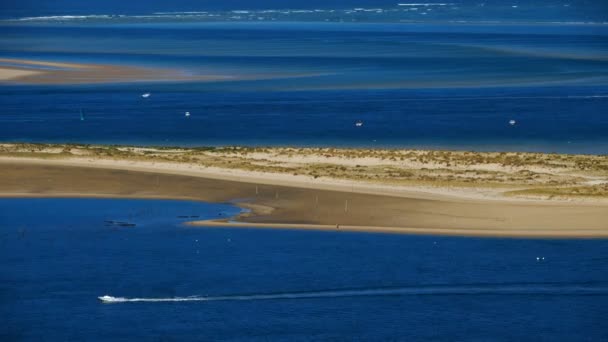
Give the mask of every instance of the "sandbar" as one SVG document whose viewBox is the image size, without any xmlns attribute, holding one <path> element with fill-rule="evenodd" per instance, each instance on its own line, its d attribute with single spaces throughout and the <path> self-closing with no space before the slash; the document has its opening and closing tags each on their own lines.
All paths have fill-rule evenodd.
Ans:
<svg viewBox="0 0 608 342">
<path fill-rule="evenodd" d="M 146 82 L 189 81 L 202 81 L 225 80 L 232 77 L 219 75 L 192 75 L 177 69 L 143 67 L 132 65 L 77 63 L 69 63 L 18 59 L 0 58 L 0 82 L 12 84 L 36 84 L 45 85 L 78 84 L 121 83 Z"/>
<path fill-rule="evenodd" d="M 389 233 L 430 234 L 474 236 L 578 238 L 608 238 L 608 205 L 602 201 L 559 201 L 522 199 L 510 197 L 488 199 L 469 196 L 464 192 L 458 196 L 450 193 L 387 190 L 384 186 L 345 184 L 338 182 L 328 187 L 328 180 L 315 184 L 313 178 L 307 182 L 300 182 L 297 177 L 262 177 L 254 172 L 241 171 L 237 174 L 193 164 L 174 164 L 142 160 L 80 156 L 42 158 L 34 153 L 23 153 L 18 156 L 0 156 L 0 197 L 94 197 L 183 199 L 221 203 L 232 203 L 249 211 L 222 221 L 193 222 L 190 226 L 209 227 L 251 227 L 381 232 Z"/>
</svg>

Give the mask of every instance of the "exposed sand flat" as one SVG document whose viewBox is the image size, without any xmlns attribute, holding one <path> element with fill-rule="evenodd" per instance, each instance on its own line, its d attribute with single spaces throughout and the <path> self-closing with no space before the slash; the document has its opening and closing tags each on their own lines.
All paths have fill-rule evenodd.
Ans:
<svg viewBox="0 0 608 342">
<path fill-rule="evenodd" d="M 608 238 L 608 229 L 550 229 L 545 230 L 537 229 L 494 229 L 488 228 L 484 229 L 430 228 L 396 227 L 348 225 L 297 224 L 254 223 L 242 222 L 232 222 L 207 220 L 208 221 L 194 221 L 186 224 L 195 227 L 222 228 L 244 228 L 267 229 L 289 229 L 330 231 L 339 232 L 367 232 L 397 234 L 448 235 L 453 236 L 501 237 L 555 238 Z"/>
<path fill-rule="evenodd" d="M 343 230 L 488 236 L 588 237 L 608 237 L 608 205 L 604 202 L 592 202 L 568 203 L 556 201 L 529 201 L 512 198 L 489 200 L 464 196 L 448 196 L 436 193 L 393 191 L 384 188 L 360 187 L 353 185 L 300 182 L 285 175 L 261 177 L 256 174 L 247 175 L 244 171 L 236 175 L 219 169 L 206 170 L 189 164 L 172 164 L 138 160 L 119 160 L 73 156 L 68 159 L 58 158 L 45 159 L 39 158 L 7 157 L 0 158 L 0 195 L 11 197 L 19 196 L 108 197 L 167 198 L 200 200 L 214 202 L 229 202 L 239 198 L 237 205 L 252 210 L 233 219 L 258 226 L 287 228 L 334 229 L 338 223 Z M 201 225 L 224 226 L 228 223 L 205 222 Z"/>
<path fill-rule="evenodd" d="M 153 82 L 176 81 L 184 82 L 193 81 L 218 81 L 271 79 L 289 77 L 310 77 L 326 75 L 323 73 L 288 73 L 276 74 L 265 72 L 258 74 L 208 74 L 202 75 L 179 69 L 154 68 L 129 65 L 67 63 L 18 59 L 0 58 L 0 82 L 20 84 L 88 84 L 134 82 Z"/>
<path fill-rule="evenodd" d="M 14 68 L 8 68 L 0 67 L 0 81 L 7 80 L 17 79 L 29 76 L 35 75 L 41 73 L 38 71 L 30 70 L 26 70 Z"/>
<path fill-rule="evenodd" d="M 120 65 L 90 64 L 64 63 L 0 58 L 0 81 L 21 84 L 87 84 L 156 81 L 189 81 L 220 80 L 231 79 L 227 76 L 213 75 L 187 75 L 179 70 L 155 68 L 146 68 L 134 66 Z M 52 67 L 58 69 L 51 69 L 42 67 Z M 2 63 L 10 64 L 2 66 Z"/>
<path fill-rule="evenodd" d="M 0 63 L 6 63 L 26 65 L 37 66 L 45 66 L 61 68 L 85 68 L 88 66 L 84 64 L 68 63 L 53 62 L 45 61 L 41 61 L 21 59 L 7 58 L 0 58 Z"/>
</svg>

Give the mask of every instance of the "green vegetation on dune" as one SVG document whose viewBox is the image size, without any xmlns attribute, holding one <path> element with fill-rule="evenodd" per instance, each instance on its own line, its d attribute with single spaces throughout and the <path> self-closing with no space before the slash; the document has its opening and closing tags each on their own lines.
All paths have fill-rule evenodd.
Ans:
<svg viewBox="0 0 608 342">
<path fill-rule="evenodd" d="M 111 146 L 76 144 L 0 144 L 0 156 L 42 158 L 89 158 L 187 164 L 199 167 L 209 167 L 282 174 L 364 182 L 374 184 L 463 188 L 485 188 L 497 190 L 508 196 L 579 197 L 608 198 L 607 186 L 601 182 L 608 181 L 608 156 L 505 152 L 441 151 L 381 149 L 240 147 L 239 146 L 183 148 L 177 147 L 153 147 Z M 599 180 L 600 185 L 590 185 L 589 180 Z"/>
<path fill-rule="evenodd" d="M 550 198 L 555 197 L 569 198 L 576 197 L 591 197 L 608 198 L 608 184 L 602 184 L 600 185 L 579 186 L 565 187 L 538 188 L 510 191 L 504 194 L 508 196 L 538 196 Z"/>
</svg>

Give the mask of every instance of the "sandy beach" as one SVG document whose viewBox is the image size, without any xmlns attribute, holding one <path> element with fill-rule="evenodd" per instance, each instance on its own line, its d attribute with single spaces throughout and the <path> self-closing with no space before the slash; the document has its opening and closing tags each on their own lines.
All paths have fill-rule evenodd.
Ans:
<svg viewBox="0 0 608 342">
<path fill-rule="evenodd" d="M 484 191 L 428 191 L 422 189 L 392 187 L 356 182 L 331 181 L 284 174 L 273 174 L 197 165 L 189 163 L 172 163 L 138 159 L 96 158 L 81 156 L 42 158 L 33 153 L 9 156 L 5 152 L 0 159 L 0 195 L 4 197 L 118 197 L 184 199 L 235 204 L 249 211 L 221 222 L 193 222 L 193 226 L 226 226 L 341 230 L 402 233 L 488 236 L 569 237 L 608 237 L 608 204 L 601 199 L 583 201 L 547 200 L 490 195 L 483 197 Z"/>
</svg>

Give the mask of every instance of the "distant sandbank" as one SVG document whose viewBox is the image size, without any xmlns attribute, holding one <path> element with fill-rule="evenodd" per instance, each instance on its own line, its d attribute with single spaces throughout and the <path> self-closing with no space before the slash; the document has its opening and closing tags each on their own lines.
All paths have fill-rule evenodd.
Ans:
<svg viewBox="0 0 608 342">
<path fill-rule="evenodd" d="M 81 84 L 125 83 L 148 82 L 199 82 L 255 80 L 300 77 L 309 77 L 326 75 L 326 73 L 310 73 L 288 72 L 276 74 L 265 71 L 252 74 L 247 73 L 243 74 L 235 70 L 231 73 L 205 74 L 199 74 L 195 71 L 177 68 L 146 67 L 135 65 L 109 64 L 101 64 L 62 62 L 20 59 L 0 58 L 0 83 L 15 84 L 25 84 L 58 85 Z"/>
<path fill-rule="evenodd" d="M 191 225 L 222 227 L 226 226 L 312 229 L 401 233 L 488 236 L 565 237 L 608 237 L 608 204 L 600 194 L 586 201 L 549 200 L 490 195 L 483 198 L 483 191 L 458 192 L 444 191 L 439 186 L 435 192 L 412 188 L 354 181 L 345 181 L 307 177 L 304 182 L 302 176 L 275 172 L 274 174 L 213 165 L 205 166 L 203 160 L 198 163 L 190 161 L 174 162 L 140 156 L 107 156 L 110 147 L 89 146 L 100 154 L 87 156 L 85 148 L 71 147 L 69 155 L 60 145 L 29 145 L 29 152 L 8 152 L 5 143 L 0 154 L 0 195 L 6 197 L 120 197 L 186 199 L 225 203 L 229 202 L 250 210 L 238 216 L 222 222 L 196 222 Z M 145 150 L 147 155 L 158 153 L 172 154 L 173 149 L 124 148 Z M 228 165 L 236 161 L 221 155 L 225 150 L 217 149 L 214 161 L 222 160 Z M 605 173 L 599 172 L 591 172 L 600 182 Z M 33 152 L 31 146 L 39 146 L 46 154 Z M 604 160 L 591 156 L 595 166 Z M 197 151 L 186 149 L 191 157 Z"/>
<path fill-rule="evenodd" d="M 0 82 L 22 84 L 88 84 L 134 82 L 189 81 L 220 80 L 231 79 L 227 76 L 213 75 L 189 75 L 179 70 L 162 68 L 151 68 L 123 65 L 67 63 L 18 59 L 0 58 Z"/>
</svg>

